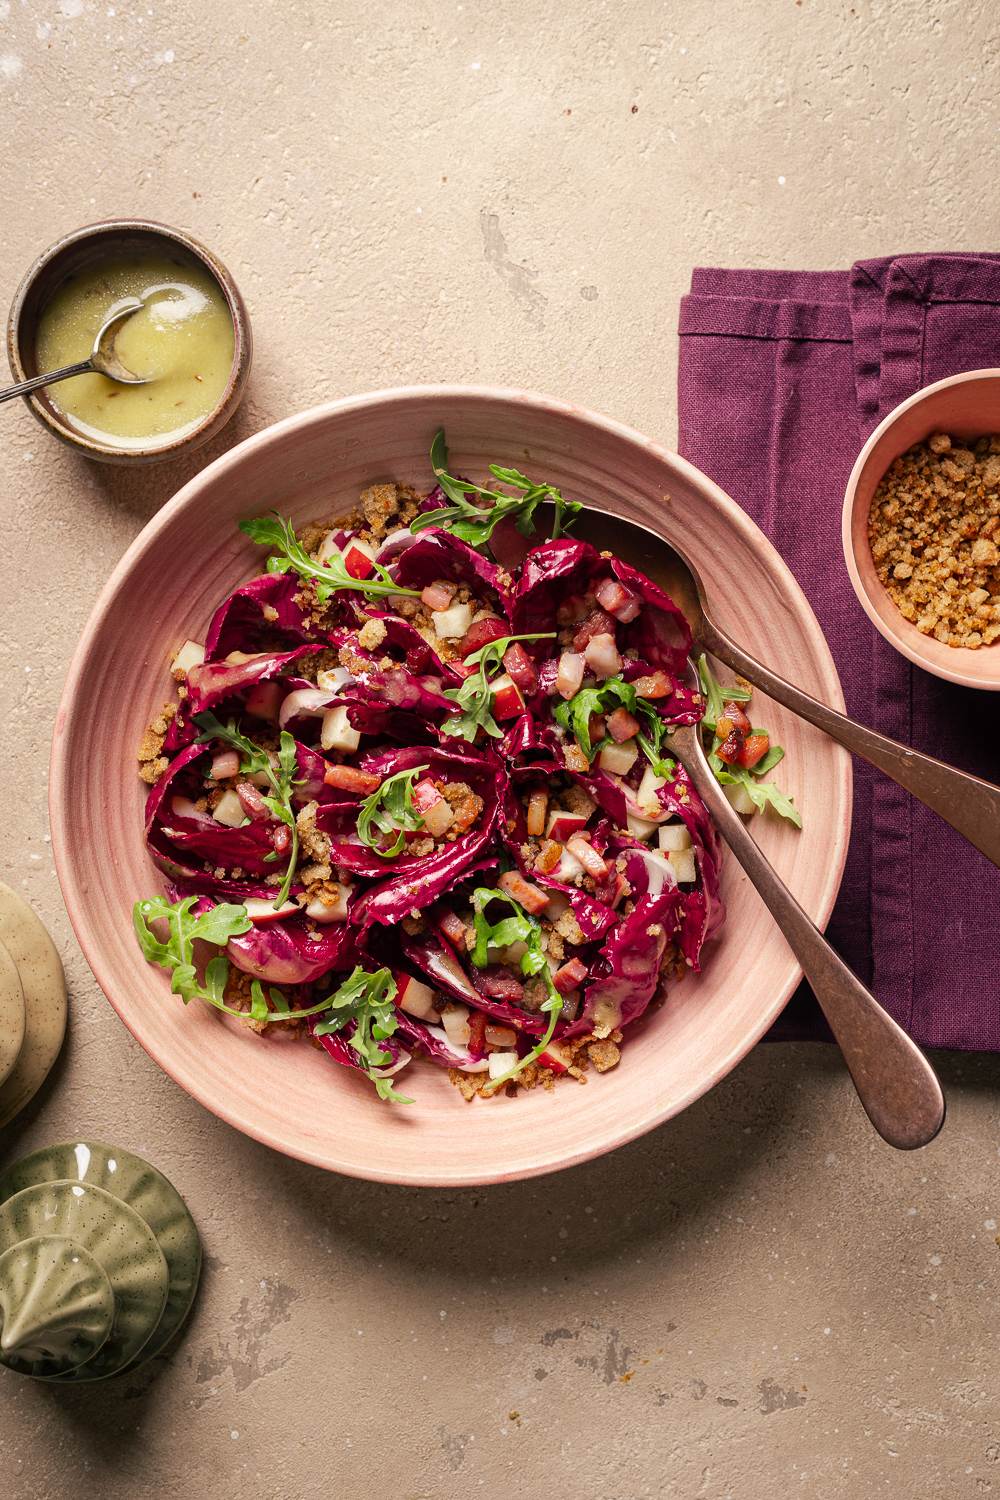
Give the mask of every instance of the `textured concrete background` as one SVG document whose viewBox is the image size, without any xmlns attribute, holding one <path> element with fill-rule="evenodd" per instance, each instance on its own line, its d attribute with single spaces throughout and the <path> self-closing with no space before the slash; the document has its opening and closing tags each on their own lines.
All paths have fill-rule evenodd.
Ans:
<svg viewBox="0 0 1000 1500">
<path fill-rule="evenodd" d="M 178 1091 L 135 1046 L 98 992 L 73 939 L 52 872 L 44 811 L 46 747 L 66 660 L 102 581 L 138 528 L 204 457 L 139 475 L 88 468 L 13 407 L 3 411 L 0 679 L 4 878 L 25 891 L 52 926 L 71 978 L 73 1030 L 53 1082 L 3 1145 L 6 1155 L 81 1131 L 147 1152 L 184 1190 L 204 1232 L 209 1261 L 197 1313 L 175 1353 L 121 1385 L 62 1391 L 0 1378 L 0 1448 L 6 1492 L 20 1500 L 129 1500 L 151 1493 L 233 1500 L 450 1500 L 480 1493 L 563 1499 L 978 1496 L 1000 1490 L 1000 1397 L 997 1390 L 998 1061 L 941 1058 L 952 1113 L 940 1142 L 908 1159 L 873 1141 L 835 1055 L 820 1048 L 764 1047 L 686 1116 L 612 1157 L 552 1179 L 483 1192 L 407 1192 L 330 1178 L 241 1139 Z M 672 441 L 677 301 L 694 262 L 826 266 L 895 250 L 996 247 L 997 10 L 985 0 L 580 3 L 558 20 L 543 0 L 269 3 L 265 0 L 0 0 L 1 303 L 28 263 L 56 234 L 97 217 L 135 211 L 192 228 L 231 264 L 251 304 L 259 350 L 247 405 L 216 448 L 322 398 L 408 380 L 516 382 L 586 402 Z"/>
</svg>

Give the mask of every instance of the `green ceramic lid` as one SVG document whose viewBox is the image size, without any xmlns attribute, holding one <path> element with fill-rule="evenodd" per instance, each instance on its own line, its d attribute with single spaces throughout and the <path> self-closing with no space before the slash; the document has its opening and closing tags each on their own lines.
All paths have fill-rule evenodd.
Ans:
<svg viewBox="0 0 1000 1500">
<path fill-rule="evenodd" d="M 46 1181 L 69 1180 L 95 1185 L 123 1200 L 142 1217 L 156 1238 L 167 1263 L 170 1280 L 166 1307 L 158 1326 L 139 1356 L 143 1361 L 160 1352 L 187 1317 L 197 1289 L 202 1258 L 199 1234 L 185 1203 L 170 1181 L 148 1162 L 130 1152 L 91 1141 L 57 1143 L 35 1151 L 0 1173 L 0 1203 L 28 1186 Z"/>
<path fill-rule="evenodd" d="M 0 1128 L 13 1118 L 33 1096 L 44 1081 L 62 1045 L 66 1024 L 67 1003 L 65 981 L 58 953 L 43 923 L 17 892 L 0 882 L 0 941 L 17 968 L 24 1001 L 23 1040 L 9 1074 L 0 1085 Z"/>
<path fill-rule="evenodd" d="M 6 1080 L 15 1066 L 23 1044 L 25 1029 L 25 1007 L 23 991 L 17 967 L 5 946 L 0 942 L 0 1085 Z"/>
<path fill-rule="evenodd" d="M 114 1325 L 115 1299 L 110 1280 L 96 1258 L 70 1238 L 48 1235 L 25 1239 L 0 1255 L 0 1363 L 16 1371 L 41 1378 L 59 1375 L 86 1363 L 104 1347 Z"/>
<path fill-rule="evenodd" d="M 114 1325 L 104 1345 L 85 1363 L 52 1377 L 57 1381 L 98 1380 L 117 1373 L 130 1363 L 151 1339 L 166 1306 L 169 1277 L 167 1263 L 151 1230 L 139 1214 L 113 1195 L 96 1186 L 68 1180 L 44 1182 L 25 1188 L 0 1205 L 0 1254 L 35 1236 L 55 1235 L 67 1239 L 91 1255 L 107 1275 L 115 1300 Z"/>
</svg>

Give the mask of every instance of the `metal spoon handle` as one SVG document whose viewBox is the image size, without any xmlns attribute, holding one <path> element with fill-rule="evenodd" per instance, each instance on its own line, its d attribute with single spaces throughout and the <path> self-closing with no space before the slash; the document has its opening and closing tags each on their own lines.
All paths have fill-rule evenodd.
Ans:
<svg viewBox="0 0 1000 1500">
<path fill-rule="evenodd" d="M 853 721 L 816 700 L 747 654 L 704 615 L 700 641 L 709 652 L 776 700 L 885 773 L 963 835 L 995 865 L 1000 866 L 1000 787 L 950 766 Z"/>
<path fill-rule="evenodd" d="M 686 768 L 719 831 L 762 898 L 801 965 L 841 1049 L 863 1107 L 880 1136 L 898 1149 L 915 1149 L 934 1139 L 944 1121 L 945 1103 L 937 1077 L 917 1046 L 885 1011 L 825 939 L 774 870 L 729 802 L 692 739 L 697 730 L 678 730 L 672 735 L 671 750 Z"/>
<path fill-rule="evenodd" d="M 21 396 L 27 395 L 39 388 L 73 376 L 93 371 L 93 365 L 90 358 L 84 361 L 52 372 L 36 376 L 0 391 L 0 404 Z"/>
</svg>

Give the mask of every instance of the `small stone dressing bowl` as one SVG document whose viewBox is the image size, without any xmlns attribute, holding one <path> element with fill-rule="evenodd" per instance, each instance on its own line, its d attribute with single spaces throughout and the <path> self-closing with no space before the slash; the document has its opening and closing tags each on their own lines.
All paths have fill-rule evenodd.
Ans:
<svg viewBox="0 0 1000 1500">
<path fill-rule="evenodd" d="M 12 303 L 7 326 L 8 359 L 15 382 L 37 375 L 36 343 L 40 313 L 54 293 L 71 276 L 121 252 L 154 251 L 183 263 L 195 262 L 214 279 L 227 304 L 234 330 L 234 352 L 230 375 L 219 402 L 194 427 L 177 435 L 154 436 L 139 445 L 102 441 L 77 429 L 58 407 L 58 394 L 51 399 L 45 387 L 24 398 L 36 418 L 56 437 L 91 458 L 102 462 L 137 465 L 172 459 L 207 442 L 225 426 L 240 404 L 252 360 L 252 334 L 248 312 L 236 283 L 224 264 L 209 250 L 189 234 L 152 221 L 131 218 L 105 221 L 83 227 L 61 237 L 36 260 L 23 278 Z"/>
<path fill-rule="evenodd" d="M 927 386 L 896 407 L 875 429 L 859 454 L 846 489 L 842 521 L 842 543 L 849 575 L 860 604 L 883 637 L 909 660 L 934 675 L 960 685 L 1000 692 L 1000 642 L 975 648 L 949 646 L 919 631 L 914 624 L 904 618 L 878 577 L 868 537 L 869 514 L 875 490 L 895 459 L 939 431 L 966 440 L 1000 433 L 1000 368 L 965 372 Z"/>
</svg>

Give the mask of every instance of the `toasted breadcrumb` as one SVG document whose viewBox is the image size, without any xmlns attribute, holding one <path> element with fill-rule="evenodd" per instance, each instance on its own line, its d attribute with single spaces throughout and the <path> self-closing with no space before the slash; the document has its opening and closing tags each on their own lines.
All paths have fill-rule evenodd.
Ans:
<svg viewBox="0 0 1000 1500">
<path fill-rule="evenodd" d="M 876 490 L 869 515 L 869 539 L 878 577 L 905 619 L 922 632 L 949 646 L 974 649 L 994 643 L 1000 636 L 1000 436 L 988 436 L 966 443 L 939 432 L 895 459 Z"/>
<path fill-rule="evenodd" d="M 363 650 L 372 651 L 376 650 L 384 641 L 387 633 L 385 624 L 381 619 L 372 618 L 358 631 L 358 644 Z"/>
</svg>

